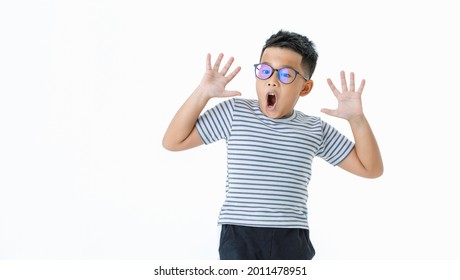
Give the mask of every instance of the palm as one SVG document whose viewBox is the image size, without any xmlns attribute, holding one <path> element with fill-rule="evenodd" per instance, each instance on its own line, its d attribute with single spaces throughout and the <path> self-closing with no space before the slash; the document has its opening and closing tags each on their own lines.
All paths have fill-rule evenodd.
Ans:
<svg viewBox="0 0 460 280">
<path fill-rule="evenodd" d="M 217 59 L 213 66 L 211 66 L 211 58 L 209 54 L 207 56 L 206 71 L 201 82 L 200 86 L 206 89 L 207 94 L 211 97 L 228 97 L 238 95 L 240 95 L 240 93 L 236 91 L 230 91 L 225 89 L 227 85 L 236 75 L 240 71 L 240 67 L 238 67 L 229 74 L 227 76 L 227 73 L 231 66 L 234 60 L 232 56 L 219 72 L 220 65 L 224 54 L 220 54 Z"/>
<path fill-rule="evenodd" d="M 322 113 L 323 112 L 329 115 L 345 119 L 350 120 L 363 114 L 362 103 L 361 98 L 363 90 L 365 84 L 365 80 L 362 80 L 358 90 L 355 91 L 355 87 L 354 74 L 352 71 L 350 74 L 350 86 L 348 87 L 344 71 L 341 71 L 341 84 L 342 90 L 341 92 L 338 90 L 330 79 L 328 79 L 328 83 L 333 93 L 336 97 L 338 101 L 338 105 L 336 109 L 322 109 Z"/>
</svg>

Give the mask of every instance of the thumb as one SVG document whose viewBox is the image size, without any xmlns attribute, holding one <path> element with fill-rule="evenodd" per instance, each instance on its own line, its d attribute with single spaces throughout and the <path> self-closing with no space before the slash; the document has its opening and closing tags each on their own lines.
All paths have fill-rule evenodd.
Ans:
<svg viewBox="0 0 460 280">
<path fill-rule="evenodd" d="M 321 112 L 331 116 L 335 116 L 336 114 L 335 115 L 336 110 L 329 109 L 325 108 L 324 108 L 320 110 Z"/>
<path fill-rule="evenodd" d="M 240 96 L 241 96 L 241 93 L 238 91 L 233 91 L 225 90 L 223 94 L 225 97 Z"/>
</svg>

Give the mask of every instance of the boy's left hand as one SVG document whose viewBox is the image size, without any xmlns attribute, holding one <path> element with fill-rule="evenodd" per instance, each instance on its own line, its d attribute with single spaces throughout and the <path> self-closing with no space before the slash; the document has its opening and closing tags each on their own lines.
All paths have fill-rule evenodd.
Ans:
<svg viewBox="0 0 460 280">
<path fill-rule="evenodd" d="M 336 117 L 342 118 L 351 121 L 355 119 L 363 116 L 363 113 L 361 97 L 365 83 L 365 80 L 363 79 L 357 91 L 355 91 L 355 79 L 353 71 L 350 74 L 350 84 L 348 89 L 347 82 L 345 76 L 345 72 L 342 70 L 340 74 L 341 78 L 342 93 L 336 88 L 331 79 L 327 79 L 328 84 L 336 97 L 338 101 L 338 105 L 336 109 L 327 109 L 325 108 L 321 109 L 321 112 Z"/>
</svg>

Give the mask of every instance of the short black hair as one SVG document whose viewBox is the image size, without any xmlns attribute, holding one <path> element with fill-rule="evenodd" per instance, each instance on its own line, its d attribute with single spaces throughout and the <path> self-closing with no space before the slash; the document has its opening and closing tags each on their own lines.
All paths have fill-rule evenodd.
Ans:
<svg viewBox="0 0 460 280">
<path fill-rule="evenodd" d="M 266 48 L 273 47 L 286 48 L 294 51 L 300 54 L 302 57 L 301 65 L 303 69 L 307 74 L 310 79 L 316 67 L 318 56 L 315 45 L 309 38 L 303 35 L 293 32 L 281 30 L 276 33 L 270 36 L 266 41 L 264 46 L 263 46 L 260 58 L 261 58 Z"/>
</svg>

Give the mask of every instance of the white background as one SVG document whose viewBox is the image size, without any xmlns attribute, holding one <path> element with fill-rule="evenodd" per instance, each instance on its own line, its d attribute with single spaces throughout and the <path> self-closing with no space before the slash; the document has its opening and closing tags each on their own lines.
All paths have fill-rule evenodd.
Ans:
<svg viewBox="0 0 460 280">
<path fill-rule="evenodd" d="M 458 156 L 458 84 L 460 63 L 458 29 L 460 22 L 453 1 L 155 1 L 140 0 L 18 1 L 0 1 L 0 259 L 217 259 L 218 235 L 217 216 L 224 197 L 226 166 L 224 141 L 175 154 L 161 147 L 162 136 L 171 118 L 199 82 L 204 72 L 206 53 L 234 56 L 242 70 L 227 88 L 240 90 L 246 98 L 256 98 L 252 64 L 258 62 L 261 48 L 268 36 L 282 28 L 304 34 L 316 43 L 320 55 L 314 76 L 315 86 L 311 94 L 299 100 L 297 109 L 312 115 L 319 115 L 350 137 L 351 133 L 345 121 L 329 117 L 319 112 L 322 107 L 335 107 L 335 99 L 325 83 L 328 76 L 337 82 L 340 70 L 355 71 L 358 79 L 365 78 L 364 109 L 380 145 L 385 165 L 385 175 L 375 180 L 362 179 L 328 165 L 320 159 L 315 160 L 312 180 L 309 186 L 309 205 L 311 236 L 319 260 L 378 259 L 460 259 Z"/>
</svg>

